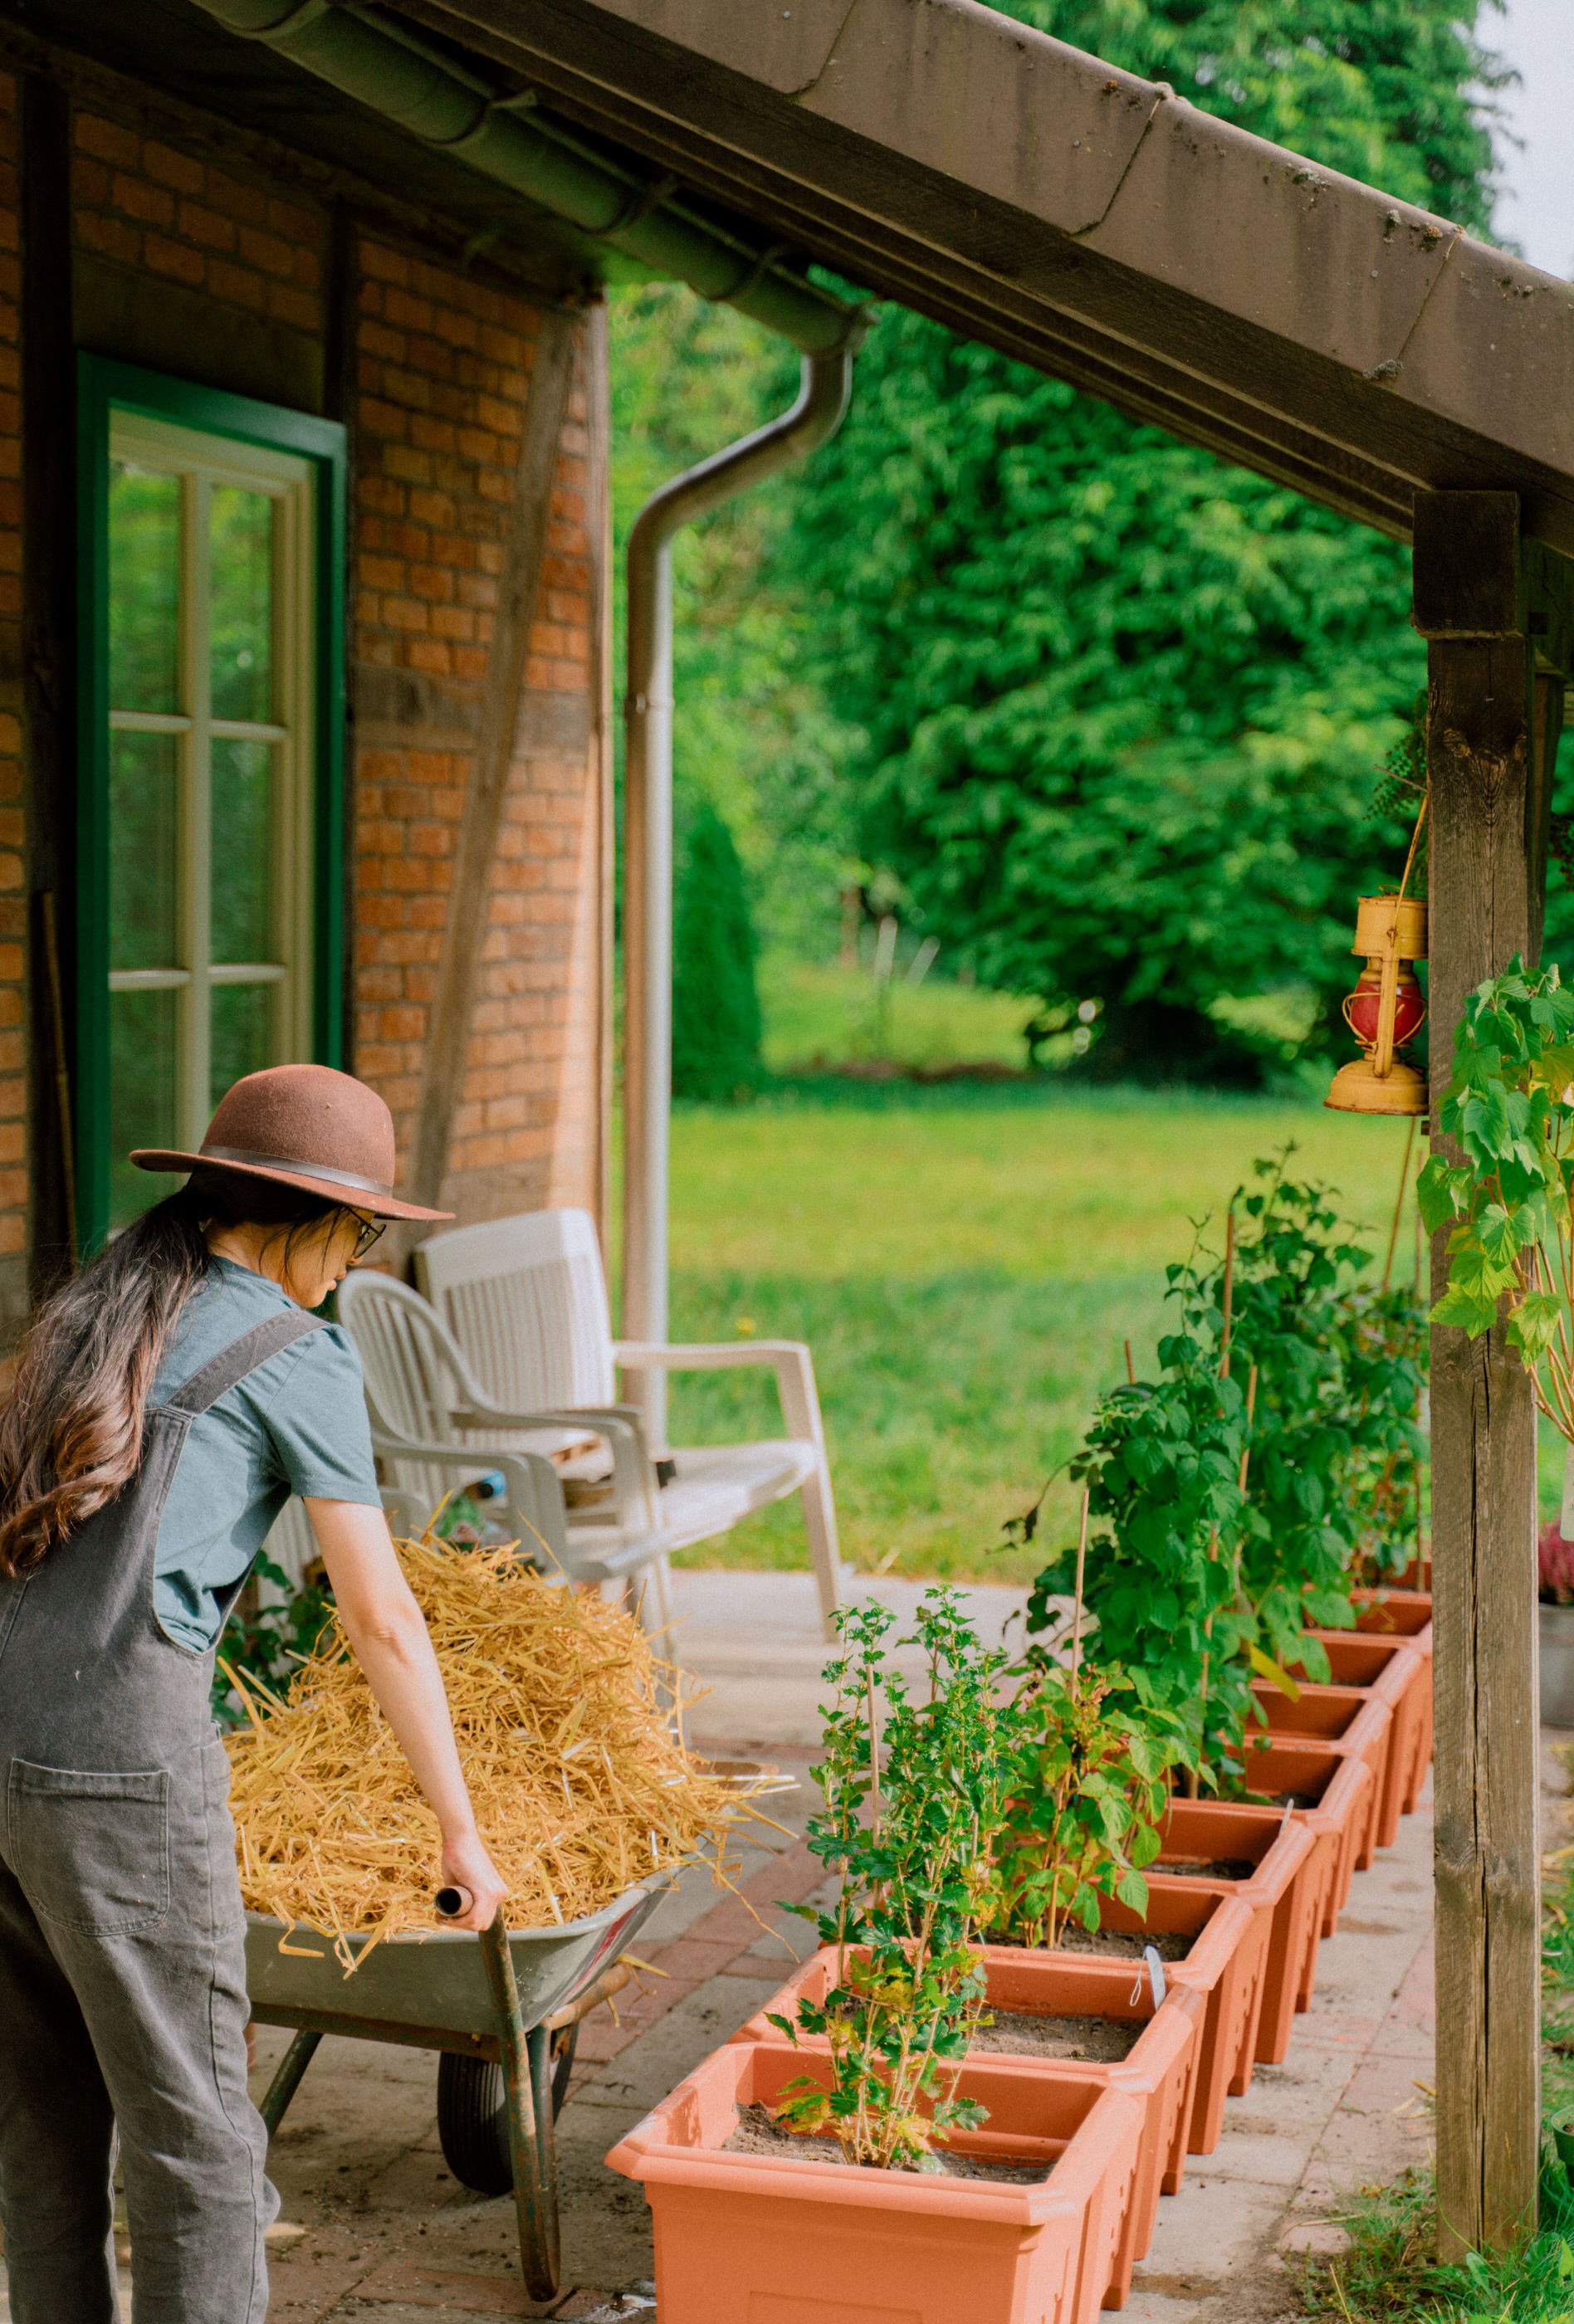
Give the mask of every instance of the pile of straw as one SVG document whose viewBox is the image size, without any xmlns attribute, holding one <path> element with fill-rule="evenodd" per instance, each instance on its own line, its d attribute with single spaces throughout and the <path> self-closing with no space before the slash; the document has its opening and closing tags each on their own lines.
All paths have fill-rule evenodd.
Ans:
<svg viewBox="0 0 1574 2324">
<path fill-rule="evenodd" d="M 691 1857 L 703 1841 L 719 1842 L 746 1805 L 747 1790 L 688 1755 L 657 1695 L 658 1667 L 640 1628 L 619 1606 L 545 1582 L 518 1563 L 511 1551 L 455 1553 L 430 1541 L 399 1545 L 405 1572 L 425 1615 L 446 1684 L 460 1754 L 483 1838 L 511 1892 L 505 1914 L 511 1928 L 546 1927 L 593 1912 L 648 1875 Z M 242 1892 L 247 1907 L 330 1938 L 347 1971 L 367 1949 L 347 1940 L 433 1930 L 440 1849 L 436 1821 L 336 1624 L 279 1699 L 231 1671 L 252 1721 L 229 1740 Z"/>
</svg>

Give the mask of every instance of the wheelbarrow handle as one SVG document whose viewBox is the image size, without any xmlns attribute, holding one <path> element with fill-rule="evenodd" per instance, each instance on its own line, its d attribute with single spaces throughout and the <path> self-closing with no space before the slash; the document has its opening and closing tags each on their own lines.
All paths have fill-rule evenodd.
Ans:
<svg viewBox="0 0 1574 2324">
<path fill-rule="evenodd" d="M 434 1900 L 435 1910 L 440 1918 L 453 1920 L 464 1918 L 473 1908 L 475 1900 L 472 1891 L 461 1884 L 450 1884 L 438 1889 Z"/>
<path fill-rule="evenodd" d="M 551 2086 L 550 2035 L 544 2026 L 524 2026 L 507 1930 L 501 1911 L 478 1937 L 498 2025 L 523 2273 L 529 2296 L 539 2302 L 552 2300 L 559 2288 L 560 2254 L 555 2146 Z"/>
</svg>

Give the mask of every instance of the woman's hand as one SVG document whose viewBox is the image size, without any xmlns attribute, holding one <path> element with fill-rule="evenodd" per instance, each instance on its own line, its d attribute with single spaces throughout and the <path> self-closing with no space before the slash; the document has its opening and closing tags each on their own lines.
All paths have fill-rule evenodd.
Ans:
<svg viewBox="0 0 1574 2324">
<path fill-rule="evenodd" d="M 468 1837 L 444 1840 L 441 1859 L 443 1882 L 465 1889 L 473 1899 L 470 1912 L 444 1921 L 444 1926 L 479 1932 L 491 1925 L 508 1892 L 477 1833 L 473 1831 Z"/>
<path fill-rule="evenodd" d="M 423 1617 L 403 1573 L 383 1511 L 369 1506 L 308 1498 L 305 1507 L 318 1539 L 344 1632 L 433 1812 L 442 1833 L 442 1877 L 472 1893 L 472 1910 L 447 1925 L 478 1931 L 489 1925 L 508 1892 L 480 1839 L 457 1749 L 445 1689 Z"/>
</svg>

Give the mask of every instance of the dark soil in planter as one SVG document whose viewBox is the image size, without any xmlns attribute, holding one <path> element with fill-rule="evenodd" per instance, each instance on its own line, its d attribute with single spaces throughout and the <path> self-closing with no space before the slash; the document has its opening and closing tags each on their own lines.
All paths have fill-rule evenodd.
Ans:
<svg viewBox="0 0 1574 2324">
<path fill-rule="evenodd" d="M 726 2142 L 723 2151 L 829 2163 L 845 2167 L 860 2167 L 847 2164 L 839 2144 L 831 2137 L 801 2135 L 775 2124 L 765 2106 L 755 2103 L 738 2108 L 738 2127 Z M 938 2172 L 909 2174 L 914 2176 L 932 2175 L 1023 2185 L 1043 2183 L 1051 2173 L 1043 2164 L 936 2149 L 934 2158 L 940 2167 Z"/>
<path fill-rule="evenodd" d="M 1193 1936 L 1179 1932 L 1147 1932 L 1101 1929 L 1093 1932 L 1076 1925 L 1062 1932 L 1056 1950 L 1141 1960 L 1151 1945 L 1164 1961 L 1185 1960 L 1195 1941 Z"/>
<path fill-rule="evenodd" d="M 1056 2015 L 995 2008 L 987 2013 L 994 2022 L 981 2026 L 970 2041 L 970 2052 L 1057 2057 L 1097 2062 L 1119 2062 L 1127 2057 L 1144 2030 L 1146 2020 L 1113 2018 L 1093 2015 Z"/>
<path fill-rule="evenodd" d="M 1164 1857 L 1149 1868 L 1153 1872 L 1180 1876 L 1239 1880 L 1254 1877 L 1259 1868 L 1254 1860 L 1242 1858 L 1191 1859 L 1171 1858 Z"/>
<path fill-rule="evenodd" d="M 1319 1795 L 1292 1792 L 1285 1792 L 1273 1796 L 1269 1803 L 1273 1806 L 1302 1810 L 1311 1810 L 1321 1803 Z"/>
</svg>

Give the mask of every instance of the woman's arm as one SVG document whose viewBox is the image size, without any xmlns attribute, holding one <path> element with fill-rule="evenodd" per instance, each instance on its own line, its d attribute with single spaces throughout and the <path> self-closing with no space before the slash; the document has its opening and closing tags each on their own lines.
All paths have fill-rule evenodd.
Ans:
<svg viewBox="0 0 1574 2324">
<path fill-rule="evenodd" d="M 481 1841 L 457 1749 L 443 1683 L 423 1617 L 401 1570 L 383 1511 L 357 1503 L 308 1498 L 304 1504 L 319 1543 L 343 1627 L 349 1643 L 440 1827 L 444 1880 L 471 1891 L 474 1909 L 452 1925 L 478 1931 L 490 1924 L 508 1892 Z"/>
</svg>

